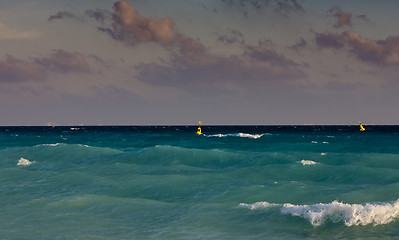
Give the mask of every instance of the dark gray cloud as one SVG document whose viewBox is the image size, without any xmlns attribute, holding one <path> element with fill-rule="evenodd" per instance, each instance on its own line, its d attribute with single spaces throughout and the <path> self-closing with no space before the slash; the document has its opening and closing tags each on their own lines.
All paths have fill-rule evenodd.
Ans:
<svg viewBox="0 0 399 240">
<path fill-rule="evenodd" d="M 223 3 L 231 7 L 247 8 L 250 7 L 256 10 L 260 10 L 264 8 L 271 8 L 275 11 L 277 12 L 288 13 L 295 11 L 304 11 L 304 9 L 300 3 L 296 0 L 221 0 Z"/>
<path fill-rule="evenodd" d="M 331 33 L 316 33 L 315 40 L 317 45 L 321 48 L 330 48 L 339 49 L 344 47 L 346 43 L 346 40 L 343 35 L 339 34 Z"/>
<path fill-rule="evenodd" d="M 275 4 L 278 6 L 275 9 L 275 11 L 280 12 L 289 13 L 295 11 L 299 11 L 304 12 L 304 9 L 300 3 L 296 0 L 275 0 Z"/>
<path fill-rule="evenodd" d="M 95 19 L 96 21 L 102 23 L 100 24 L 104 24 L 105 20 L 109 18 L 111 14 L 109 12 L 102 10 L 88 10 L 85 12 L 85 16 Z"/>
<path fill-rule="evenodd" d="M 346 26 L 351 26 L 352 24 L 352 14 L 347 12 L 342 11 L 339 7 L 335 7 L 328 10 L 328 13 L 336 19 L 336 23 L 334 25 L 335 28 L 340 28 Z"/>
<path fill-rule="evenodd" d="M 83 20 L 82 18 L 76 15 L 66 11 L 59 11 L 59 12 L 55 14 L 50 16 L 48 19 L 48 21 L 52 21 L 58 19 L 73 19 L 81 21 Z"/>
<path fill-rule="evenodd" d="M 308 45 L 306 40 L 301 37 L 294 45 L 287 47 L 296 51 L 298 51 L 302 49 L 307 47 L 307 45 Z"/>
<path fill-rule="evenodd" d="M 236 30 L 231 30 L 229 33 L 225 34 L 221 34 L 217 33 L 218 37 L 217 41 L 219 41 L 228 44 L 234 44 L 236 43 L 241 44 L 245 44 L 245 40 L 244 36 L 240 31 Z"/>
<path fill-rule="evenodd" d="M 357 18 L 367 22 L 370 22 L 370 20 L 367 15 L 363 14 L 356 16 Z"/>
<path fill-rule="evenodd" d="M 360 36 L 356 33 L 352 31 L 346 31 L 341 34 L 327 33 L 316 34 L 316 42 L 319 47 L 324 48 L 342 49 L 343 47 L 347 47 L 352 54 L 358 59 L 362 61 L 380 65 L 399 65 L 399 36 L 390 36 L 385 39 L 376 41 L 365 38 Z"/>
</svg>

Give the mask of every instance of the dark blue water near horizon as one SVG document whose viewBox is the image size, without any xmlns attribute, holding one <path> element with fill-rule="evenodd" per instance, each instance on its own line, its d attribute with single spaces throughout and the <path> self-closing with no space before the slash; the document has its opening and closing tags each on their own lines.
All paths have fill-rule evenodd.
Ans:
<svg viewBox="0 0 399 240">
<path fill-rule="evenodd" d="M 399 125 L 366 125 L 366 132 L 360 132 L 357 125 L 212 126 L 202 125 L 203 136 L 195 134 L 198 126 L 64 126 L 48 127 L 8 126 L 0 127 L 0 239 L 336 239 L 399 239 Z"/>
</svg>

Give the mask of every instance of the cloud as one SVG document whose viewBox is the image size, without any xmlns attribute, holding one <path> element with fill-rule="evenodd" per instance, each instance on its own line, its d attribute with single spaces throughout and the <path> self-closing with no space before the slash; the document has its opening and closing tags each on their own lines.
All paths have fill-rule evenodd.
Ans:
<svg viewBox="0 0 399 240">
<path fill-rule="evenodd" d="M 109 13 L 103 10 L 88 10 L 85 12 L 85 16 L 95 19 L 96 21 L 102 23 L 100 24 L 104 24 L 105 21 L 108 17 Z"/>
<path fill-rule="evenodd" d="M 30 39 L 39 37 L 41 34 L 40 32 L 28 30 L 26 31 L 21 31 L 10 27 L 2 23 L 0 23 L 0 40 L 4 40 L 25 39 Z"/>
<path fill-rule="evenodd" d="M 135 67 L 138 72 L 136 76 L 139 81 L 154 85 L 169 86 L 186 90 L 192 92 L 200 90 L 217 91 L 225 91 L 227 85 L 235 87 L 253 83 L 280 83 L 295 79 L 307 77 L 303 69 L 304 65 L 298 63 L 278 53 L 270 48 L 272 44 L 270 40 L 260 41 L 258 46 L 246 45 L 244 35 L 236 30 L 232 30 L 227 34 L 218 34 L 218 41 L 228 44 L 238 43 L 242 50 L 242 54 L 230 55 L 221 55 L 211 53 L 208 48 L 197 40 L 176 31 L 173 22 L 170 18 L 150 18 L 144 17 L 129 3 L 124 0 L 114 3 L 114 12 L 112 16 L 112 24 L 110 28 L 103 27 L 98 29 L 108 34 L 115 40 L 123 42 L 132 46 L 143 43 L 152 42 L 158 43 L 170 50 L 170 58 L 168 62 L 156 63 L 141 63 Z M 288 4 L 295 3 L 297 1 L 283 1 Z M 255 4 L 254 0 L 251 4 Z"/>
<path fill-rule="evenodd" d="M 60 49 L 54 51 L 50 58 L 38 58 L 34 59 L 35 63 L 53 71 L 66 73 L 69 72 L 90 72 L 90 67 L 89 65 L 81 54 L 76 52 L 70 53 Z"/>
<path fill-rule="evenodd" d="M 0 82 L 11 82 L 15 83 L 20 82 L 25 82 L 31 80 L 45 80 L 48 72 L 66 73 L 73 72 L 90 72 L 90 67 L 82 55 L 78 53 L 70 53 L 60 49 L 55 51 L 50 57 L 36 58 L 29 60 L 24 60 L 16 58 L 7 54 L 5 60 L 0 60 Z"/>
<path fill-rule="evenodd" d="M 302 69 L 302 65 L 297 63 L 292 60 L 269 49 L 257 46 L 246 46 L 242 54 L 227 56 L 209 53 L 208 51 L 194 51 L 183 54 L 175 55 L 169 65 L 164 65 L 153 63 L 145 64 L 141 64 L 137 66 L 139 73 L 137 77 L 140 81 L 156 84 L 178 87 L 183 88 L 191 92 L 207 89 L 207 91 L 225 90 L 226 85 L 242 86 L 254 83 L 277 83 L 284 81 L 306 77 L 306 73 Z"/>
<path fill-rule="evenodd" d="M 292 11 L 300 11 L 304 12 L 304 10 L 301 4 L 296 0 L 275 0 L 275 4 L 278 6 L 275 9 L 275 11 L 279 12 L 283 12 L 288 13 Z"/>
<path fill-rule="evenodd" d="M 363 14 L 359 15 L 358 14 L 357 18 L 367 22 L 370 22 L 370 20 L 367 15 Z"/>
<path fill-rule="evenodd" d="M 335 7 L 328 10 L 329 15 L 330 14 L 334 17 L 335 17 L 337 22 L 334 25 L 335 28 L 340 28 L 344 26 L 351 26 L 352 24 L 351 19 L 353 14 L 342 11 L 339 7 Z"/>
<path fill-rule="evenodd" d="M 82 21 L 82 18 L 78 16 L 76 16 L 76 15 L 66 11 L 59 11 L 59 12 L 55 14 L 50 16 L 48 19 L 49 22 L 57 19 L 73 19 L 77 20 Z"/>
<path fill-rule="evenodd" d="M 218 37 L 217 41 L 219 41 L 228 44 L 232 44 L 236 43 L 241 44 L 245 44 L 245 41 L 244 36 L 240 31 L 236 30 L 231 30 L 230 33 L 226 34 L 221 34 L 217 33 Z"/>
<path fill-rule="evenodd" d="M 363 61 L 370 62 L 378 64 L 385 65 L 399 64 L 399 36 L 390 36 L 383 40 L 375 41 L 364 38 L 352 31 L 348 31 L 343 33 L 347 40 L 348 44 L 351 48 L 351 52 L 355 54 L 357 58 Z"/>
<path fill-rule="evenodd" d="M 0 60 L 0 82 L 24 82 L 30 80 L 39 80 L 44 78 L 45 74 L 36 64 L 16 58 L 10 55 L 7 55 L 5 60 Z"/>
<path fill-rule="evenodd" d="M 99 28 L 99 30 L 107 33 L 116 40 L 123 41 L 132 45 L 144 42 L 157 42 L 166 45 L 172 45 L 176 40 L 176 35 L 174 29 L 172 20 L 168 18 L 163 19 L 155 18 L 147 18 L 143 17 L 135 10 L 131 4 L 124 0 L 114 3 L 114 10 L 112 28 Z"/>
<path fill-rule="evenodd" d="M 307 41 L 301 37 L 294 45 L 287 47 L 296 51 L 300 51 L 299 50 L 307 47 Z"/>
<path fill-rule="evenodd" d="M 321 48 L 329 48 L 340 49 L 344 47 L 346 43 L 346 40 L 343 36 L 343 35 L 332 33 L 316 33 L 315 40 L 317 45 Z"/>
<path fill-rule="evenodd" d="M 346 31 L 341 34 L 337 34 L 327 33 L 316 34 L 316 42 L 319 47 L 324 48 L 342 49 L 344 46 L 348 47 L 350 52 L 358 59 L 362 61 L 379 65 L 395 65 L 399 64 L 399 36 L 390 36 L 385 39 L 376 41 L 365 38 L 360 36 L 356 33 L 352 31 Z"/>
<path fill-rule="evenodd" d="M 246 18 L 248 15 L 248 11 L 247 13 L 248 6 L 253 8 L 251 9 L 255 10 L 260 11 L 265 8 L 272 8 L 275 12 L 279 13 L 288 14 L 292 12 L 304 12 L 304 9 L 300 3 L 296 0 L 221 0 L 222 2 L 232 8 L 237 8 L 244 9 L 243 13 Z"/>
</svg>

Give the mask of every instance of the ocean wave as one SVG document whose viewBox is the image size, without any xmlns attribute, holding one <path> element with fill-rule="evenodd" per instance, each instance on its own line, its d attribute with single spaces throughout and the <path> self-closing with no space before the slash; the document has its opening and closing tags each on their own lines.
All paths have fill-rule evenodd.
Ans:
<svg viewBox="0 0 399 240">
<path fill-rule="evenodd" d="M 236 137 L 249 138 L 256 139 L 260 138 L 265 135 L 271 135 L 267 133 L 258 134 L 240 133 L 231 133 L 229 134 L 221 134 L 205 135 L 208 137 Z"/>
<path fill-rule="evenodd" d="M 302 160 L 298 162 L 302 163 L 305 167 L 305 165 L 314 165 L 319 164 L 317 162 L 310 160 Z"/>
<path fill-rule="evenodd" d="M 390 223 L 399 217 L 399 198 L 396 202 L 392 203 L 383 202 L 379 203 L 349 204 L 336 201 L 327 204 L 322 203 L 311 205 L 296 205 L 288 203 L 282 204 L 277 204 L 265 202 L 259 202 L 251 204 L 240 203 L 239 206 L 253 210 L 263 209 L 273 207 L 281 207 L 280 210 L 282 214 L 289 214 L 293 216 L 301 217 L 309 221 L 314 226 L 319 226 L 329 221 L 335 223 L 342 222 L 347 226 L 363 226 L 371 224 L 375 226 L 378 225 L 382 225 Z"/>
<path fill-rule="evenodd" d="M 27 159 L 26 159 L 22 157 L 21 157 L 18 162 L 17 165 L 20 166 L 28 166 L 32 164 L 32 163 L 36 163 L 34 161 L 32 162 Z"/>
</svg>

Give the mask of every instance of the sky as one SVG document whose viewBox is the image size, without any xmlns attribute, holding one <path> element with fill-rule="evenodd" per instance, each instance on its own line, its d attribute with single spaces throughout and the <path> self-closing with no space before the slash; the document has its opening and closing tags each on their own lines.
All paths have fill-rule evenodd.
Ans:
<svg viewBox="0 0 399 240">
<path fill-rule="evenodd" d="M 26 0 L 10 1 L 0 0 L 0 125 L 195 125 L 200 120 L 205 125 L 356 124 L 361 121 L 365 124 L 399 124 L 399 31 L 397 27 L 399 1 L 341 0 L 322 1 L 318 0 L 100 0 Z"/>
</svg>

